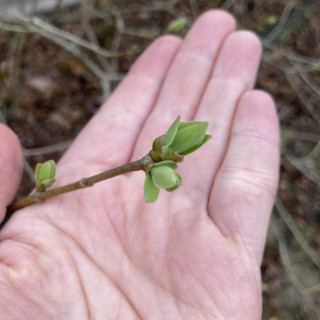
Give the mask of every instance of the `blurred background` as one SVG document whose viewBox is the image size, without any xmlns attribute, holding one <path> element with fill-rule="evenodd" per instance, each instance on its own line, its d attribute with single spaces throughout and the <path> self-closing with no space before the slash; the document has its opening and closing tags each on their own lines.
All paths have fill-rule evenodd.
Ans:
<svg viewBox="0 0 320 320">
<path fill-rule="evenodd" d="M 0 0 L 0 121 L 5 123 L 17 133 L 24 149 L 25 167 L 23 181 L 17 197 L 27 194 L 33 187 L 33 169 L 36 163 L 50 159 L 58 160 L 75 137 L 126 74 L 138 55 L 156 38 L 167 33 L 173 33 L 183 37 L 197 17 L 207 9 L 222 8 L 234 14 L 238 22 L 238 29 L 247 28 L 257 33 L 261 39 L 264 50 L 256 87 L 269 91 L 276 100 L 281 125 L 282 141 L 281 177 L 278 194 L 270 225 L 266 248 L 262 266 L 264 304 L 263 319 L 273 320 L 310 319 L 320 319 L 320 107 L 320 0 L 314 0 L 237 0 L 134 0 L 85 0 L 20 0 L 8 1 Z"/>
</svg>

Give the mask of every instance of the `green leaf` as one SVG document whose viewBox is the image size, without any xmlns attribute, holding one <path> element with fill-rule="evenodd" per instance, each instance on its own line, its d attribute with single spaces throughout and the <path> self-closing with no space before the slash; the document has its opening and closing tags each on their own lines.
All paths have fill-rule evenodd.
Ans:
<svg viewBox="0 0 320 320">
<path fill-rule="evenodd" d="M 179 125 L 178 130 L 179 130 L 192 126 L 197 125 L 202 123 L 204 122 L 194 121 L 191 121 L 187 122 L 181 122 Z"/>
<path fill-rule="evenodd" d="M 165 189 L 174 187 L 178 183 L 177 178 L 174 171 L 168 166 L 159 166 L 157 167 L 153 166 L 150 171 L 152 179 L 153 182 L 156 187 L 161 188 L 165 188 Z"/>
<path fill-rule="evenodd" d="M 195 151 L 201 147 L 213 137 L 209 135 L 205 135 L 205 136 L 202 142 L 198 145 L 191 148 L 187 150 L 180 154 L 183 156 L 187 155 Z"/>
<path fill-rule="evenodd" d="M 182 184 L 182 178 L 180 174 L 176 173 L 175 172 L 176 176 L 178 182 L 177 185 L 171 188 L 167 188 L 166 191 L 171 192 L 175 190 L 181 186 Z"/>
<path fill-rule="evenodd" d="M 178 131 L 170 147 L 174 151 L 180 154 L 202 143 L 207 129 L 209 124 L 208 122 L 192 122 L 190 123 L 185 123 L 179 125 Z"/>
<path fill-rule="evenodd" d="M 177 132 L 179 126 L 180 120 L 180 116 L 178 116 L 174 122 L 167 131 L 165 135 L 164 142 L 163 146 L 169 146 L 172 142 Z"/>
<path fill-rule="evenodd" d="M 156 201 L 158 197 L 160 190 L 159 188 L 155 186 L 152 180 L 151 174 L 149 173 L 148 173 L 145 178 L 144 187 L 144 191 L 145 199 L 147 203 L 151 203 Z"/>
</svg>

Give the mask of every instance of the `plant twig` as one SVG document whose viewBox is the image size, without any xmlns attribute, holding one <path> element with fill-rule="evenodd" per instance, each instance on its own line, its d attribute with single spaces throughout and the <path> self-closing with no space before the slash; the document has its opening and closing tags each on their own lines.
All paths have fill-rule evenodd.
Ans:
<svg viewBox="0 0 320 320">
<path fill-rule="evenodd" d="M 15 202 L 11 204 L 8 208 L 8 212 L 12 213 L 13 212 L 24 207 L 37 203 L 43 202 L 47 198 L 65 193 L 84 188 L 92 186 L 96 183 L 119 175 L 126 173 L 135 171 L 144 170 L 146 165 L 153 162 L 153 160 L 148 154 L 141 159 L 109 170 L 95 175 L 90 177 L 84 178 L 70 184 L 66 185 L 56 188 L 41 192 L 36 192 L 29 196 Z"/>
<path fill-rule="evenodd" d="M 20 111 L 20 97 L 21 99 L 20 92 L 20 80 L 21 66 L 21 62 L 23 54 L 23 49 L 26 39 L 26 38 L 25 34 L 18 34 L 17 38 L 16 51 L 14 56 L 13 67 L 13 72 L 12 70 L 13 77 L 12 81 L 13 83 L 13 100 L 11 108 L 13 114 L 16 118 L 19 115 Z"/>
<path fill-rule="evenodd" d="M 309 167 L 306 164 L 306 160 L 308 160 L 308 156 L 307 156 L 303 158 L 297 158 L 293 156 L 289 155 L 287 155 L 286 158 L 292 165 L 306 177 L 310 180 L 314 182 L 315 184 L 320 185 L 320 176 L 317 174 L 315 169 L 313 170 Z M 320 269 L 320 264 L 319 267 Z"/>
<path fill-rule="evenodd" d="M 47 154 L 57 152 L 59 152 L 66 149 L 71 145 L 72 141 L 71 139 L 63 142 L 59 142 L 55 144 L 49 146 L 36 148 L 28 149 L 24 148 L 23 151 L 23 155 L 26 157 L 30 157 L 34 156 Z"/>
<path fill-rule="evenodd" d="M 189 0 L 190 5 L 192 13 L 193 19 L 195 20 L 199 15 L 199 6 L 196 0 Z"/>
<path fill-rule="evenodd" d="M 37 17 L 30 18 L 21 16 L 17 17 L 18 21 L 27 25 L 27 28 L 31 28 L 33 27 L 36 31 L 40 32 L 50 39 L 57 38 L 65 40 L 69 42 L 74 46 L 82 47 L 102 56 L 110 58 L 121 56 L 125 56 L 129 54 L 135 54 L 139 51 L 135 50 L 129 50 L 125 52 L 114 53 L 102 48 L 94 43 L 81 38 L 68 32 L 58 28 L 52 25 Z"/>
<path fill-rule="evenodd" d="M 279 20 L 277 24 L 272 30 L 265 38 L 263 41 L 263 44 L 266 45 L 270 45 L 279 35 L 284 29 L 284 27 L 287 23 L 290 17 L 291 12 L 292 12 L 294 8 L 290 3 L 286 5 Z"/>
</svg>

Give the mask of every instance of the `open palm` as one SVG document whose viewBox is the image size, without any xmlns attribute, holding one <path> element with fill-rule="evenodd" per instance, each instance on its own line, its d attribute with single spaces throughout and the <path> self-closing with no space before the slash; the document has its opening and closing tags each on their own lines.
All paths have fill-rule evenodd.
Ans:
<svg viewBox="0 0 320 320">
<path fill-rule="evenodd" d="M 261 319 L 261 294 L 260 265 L 268 222 L 276 190 L 279 160 L 277 119 L 272 99 L 264 92 L 252 90 L 260 58 L 260 44 L 256 37 L 248 31 L 234 31 L 235 23 L 230 15 L 221 11 L 209 11 L 199 18 L 184 41 L 172 36 L 165 36 L 154 42 L 137 61 L 126 78 L 111 97 L 80 134 L 58 165 L 56 186 L 77 180 L 142 157 L 150 150 L 153 139 L 164 133 L 179 113 L 183 122 L 192 119 L 210 121 L 208 132 L 214 139 L 193 154 L 185 158 L 178 171 L 183 177 L 183 186 L 171 194 L 162 190 L 157 203 L 146 205 L 143 195 L 144 174 L 140 172 L 129 174 L 100 183 L 90 188 L 59 196 L 16 212 L 0 233 L 0 314 L 3 319 L 237 319 Z M 19 143 L 10 130 L 0 126 L 0 153 L 0 211 L 2 219 L 19 183 L 22 161 Z"/>
</svg>

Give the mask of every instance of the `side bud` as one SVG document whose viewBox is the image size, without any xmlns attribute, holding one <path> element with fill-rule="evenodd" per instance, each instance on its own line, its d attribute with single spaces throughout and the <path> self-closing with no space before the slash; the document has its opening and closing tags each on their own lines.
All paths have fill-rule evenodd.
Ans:
<svg viewBox="0 0 320 320">
<path fill-rule="evenodd" d="M 166 189 L 175 187 L 179 183 L 179 179 L 177 178 L 175 173 L 173 169 L 168 166 L 164 165 L 160 166 L 156 167 L 156 166 L 152 167 L 150 171 L 153 182 L 156 187 Z"/>
<path fill-rule="evenodd" d="M 36 189 L 38 192 L 42 192 L 46 190 L 46 188 L 50 187 L 53 183 L 55 181 L 56 167 L 54 160 L 50 160 L 43 163 L 38 163 L 36 167 L 35 173 L 36 185 Z"/>
<path fill-rule="evenodd" d="M 162 188 L 169 192 L 173 191 L 182 185 L 182 181 L 181 176 L 173 171 L 178 167 L 176 163 L 168 161 L 164 161 L 159 163 L 153 164 L 146 175 L 144 187 L 144 190 L 146 202 L 155 202 L 157 199 L 161 188 Z"/>
</svg>

